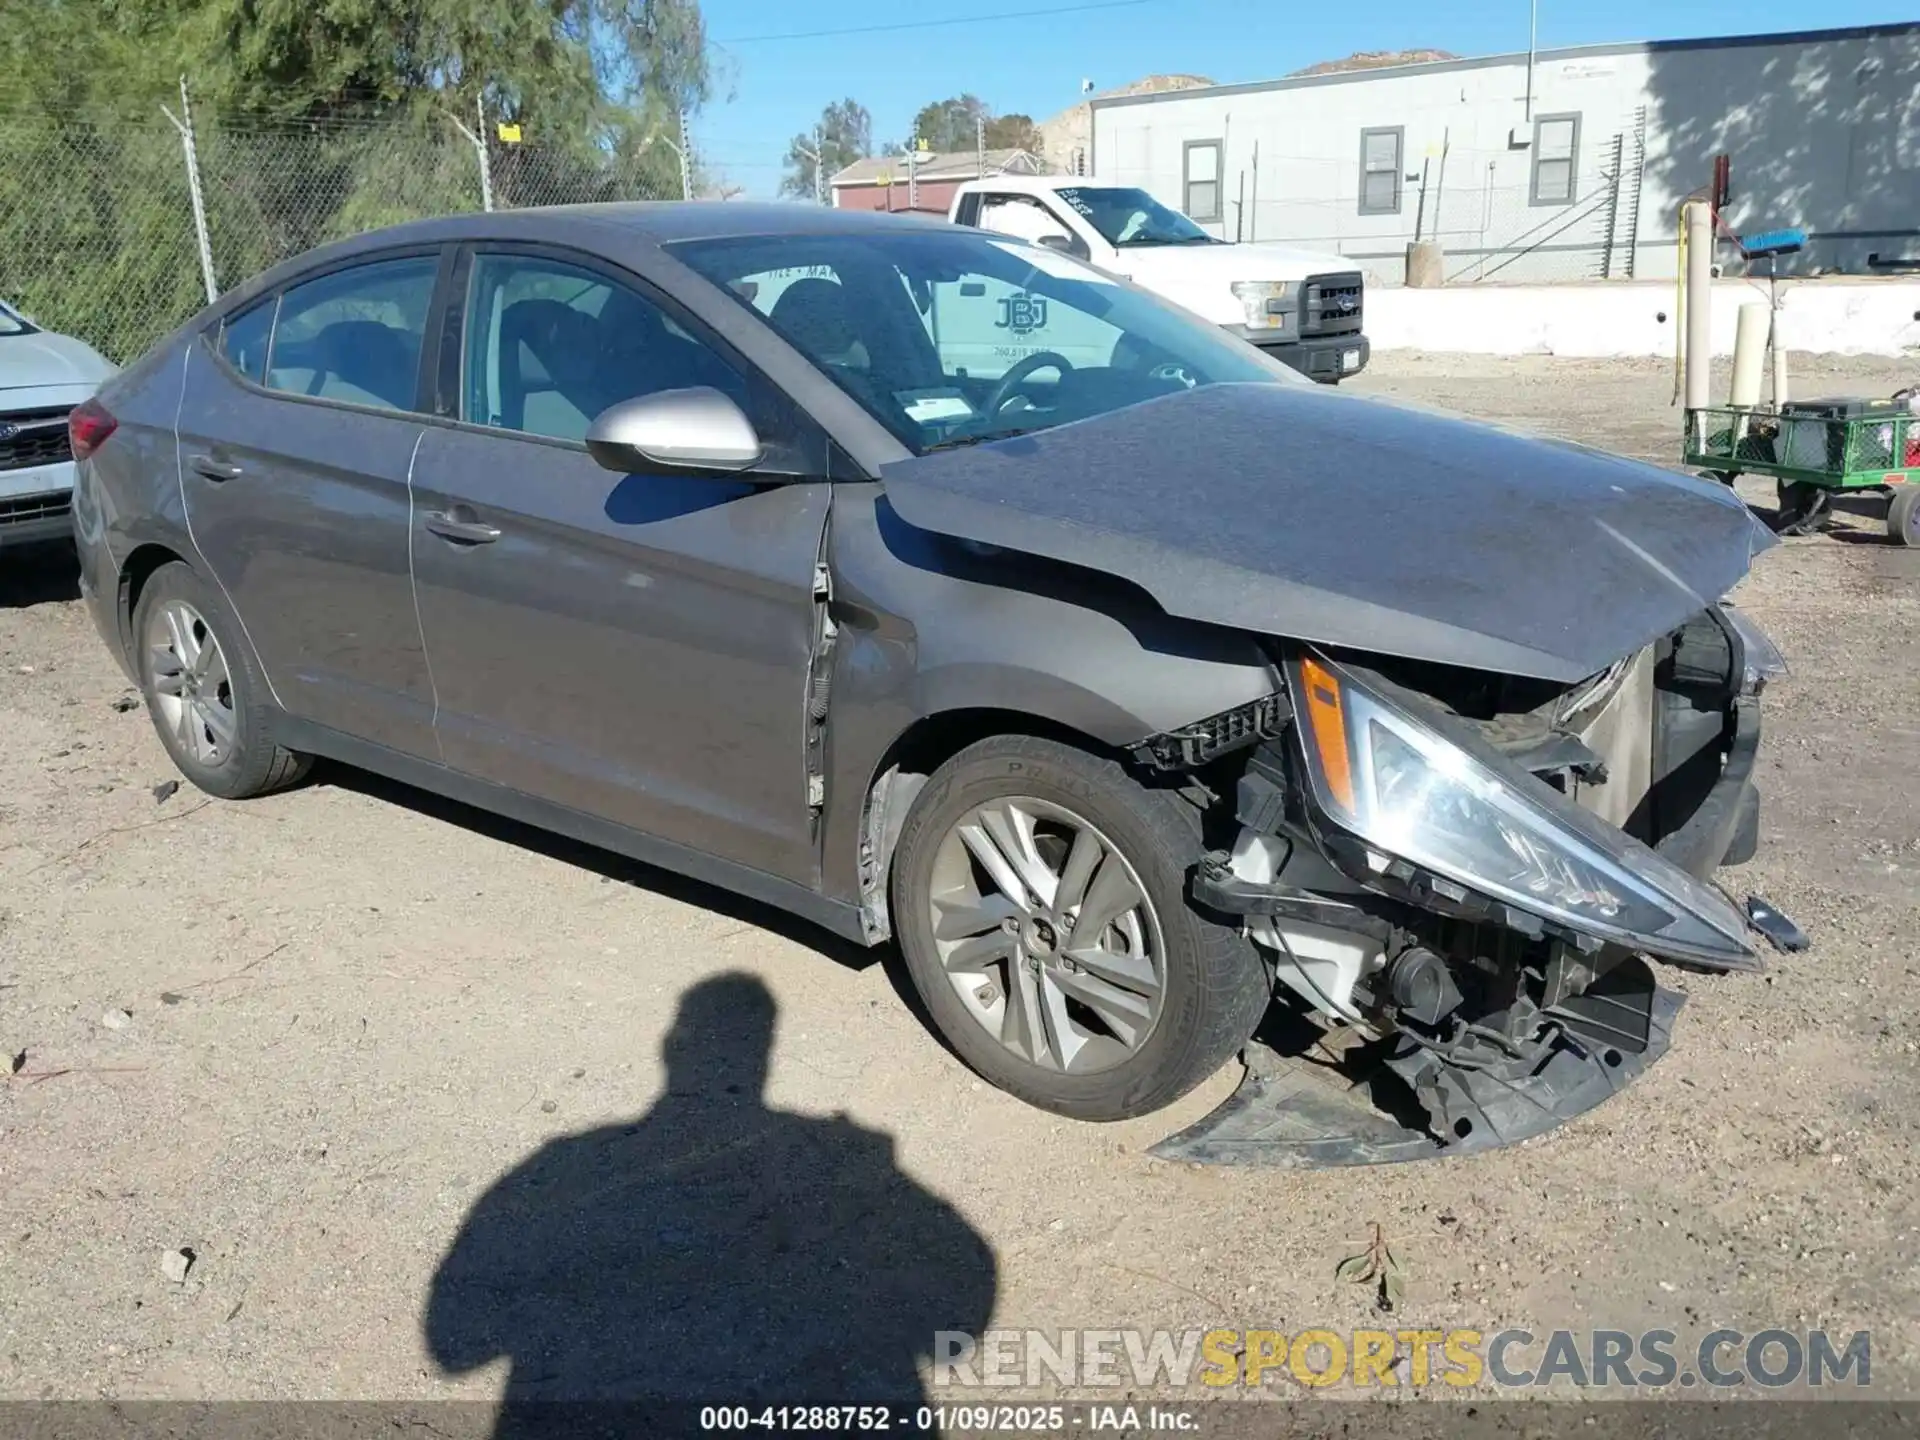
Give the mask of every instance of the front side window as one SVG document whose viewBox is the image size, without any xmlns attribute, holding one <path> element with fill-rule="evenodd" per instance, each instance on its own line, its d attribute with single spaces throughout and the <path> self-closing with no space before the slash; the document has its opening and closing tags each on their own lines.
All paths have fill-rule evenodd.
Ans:
<svg viewBox="0 0 1920 1440">
<path fill-rule="evenodd" d="M 13 335 L 35 333 L 36 327 L 19 314 L 4 304 L 0 302 L 0 335 Z"/>
<path fill-rule="evenodd" d="M 272 333 L 277 297 L 273 297 L 225 320 L 222 324 L 219 341 L 219 352 L 235 370 L 256 384 L 263 383 L 266 372 L 268 348 Z"/>
<path fill-rule="evenodd" d="M 1401 207 L 1402 160 L 1404 127 L 1363 129 L 1361 141 L 1361 169 L 1359 185 L 1359 214 L 1399 214 Z"/>
<path fill-rule="evenodd" d="M 670 246 L 675 256 L 750 308 L 915 452 L 1043 428 L 1104 413 L 1181 389 L 1221 382 L 1310 383 L 1168 302 L 1129 288 L 1059 252 L 958 228 L 948 232 L 768 236 L 690 241 Z"/>
<path fill-rule="evenodd" d="M 1221 218 L 1221 141 L 1192 141 L 1184 145 L 1183 210 L 1192 220 L 1205 223 L 1218 222 Z"/>
<path fill-rule="evenodd" d="M 672 389 L 711 385 L 747 406 L 746 389 L 737 371 L 649 299 L 600 273 L 546 257 L 484 253 L 475 260 L 469 288 L 462 387 L 462 418 L 470 422 L 564 441 L 582 442 L 595 417 L 617 402 Z"/>
<path fill-rule="evenodd" d="M 1219 243 L 1189 218 L 1164 206 L 1145 191 L 1130 187 L 1079 186 L 1061 189 L 1058 197 L 1116 248 L 1182 244 L 1194 245 Z"/>
<path fill-rule="evenodd" d="M 1538 205 L 1564 205 L 1574 202 L 1580 118 L 1577 114 L 1541 115 L 1535 120 L 1532 170 L 1531 203 Z"/>
<path fill-rule="evenodd" d="M 417 256 L 355 265 L 291 287 L 281 297 L 265 374 L 268 387 L 290 393 L 385 409 L 410 410 L 417 408 L 420 355 L 439 262 L 436 256 Z"/>
</svg>

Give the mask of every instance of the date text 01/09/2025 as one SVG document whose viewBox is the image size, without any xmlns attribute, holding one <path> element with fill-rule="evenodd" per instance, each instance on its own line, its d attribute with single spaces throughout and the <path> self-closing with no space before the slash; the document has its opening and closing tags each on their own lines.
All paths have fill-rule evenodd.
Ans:
<svg viewBox="0 0 1920 1440">
<path fill-rule="evenodd" d="M 996 1432 L 1012 1434 L 1039 1434 L 1068 1431 L 1143 1430 L 1177 1433 L 1198 1431 L 1198 1417 L 1189 1409 L 1106 1404 L 1070 1407 L 1059 1404 L 1021 1405 L 960 1404 L 896 1409 L 885 1405 L 705 1406 L 699 1413 L 701 1431 L 720 1432 L 774 1431 L 801 1434 L 883 1432 Z"/>
</svg>

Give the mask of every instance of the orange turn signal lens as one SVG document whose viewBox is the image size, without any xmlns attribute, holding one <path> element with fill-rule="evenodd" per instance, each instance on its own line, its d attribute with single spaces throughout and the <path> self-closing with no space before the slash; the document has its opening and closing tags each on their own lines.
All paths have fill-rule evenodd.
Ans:
<svg viewBox="0 0 1920 1440">
<path fill-rule="evenodd" d="M 1305 657 L 1300 662 L 1302 686 L 1305 696 L 1308 731 L 1329 796 L 1351 815 L 1354 810 L 1354 796 L 1347 730 L 1339 681 L 1330 670 L 1311 657 Z"/>
</svg>

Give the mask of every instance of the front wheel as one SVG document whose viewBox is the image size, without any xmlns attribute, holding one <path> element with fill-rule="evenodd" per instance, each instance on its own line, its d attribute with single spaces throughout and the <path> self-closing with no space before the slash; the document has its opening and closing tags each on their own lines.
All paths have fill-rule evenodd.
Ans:
<svg viewBox="0 0 1920 1440">
<path fill-rule="evenodd" d="M 1269 1001 L 1271 977 L 1250 940 L 1192 910 L 1185 895 L 1186 874 L 1202 852 L 1196 815 L 1176 794 L 1142 788 L 1116 763 L 1047 739 L 1007 736 L 977 742 L 934 772 L 906 820 L 892 870 L 894 922 L 913 982 L 941 1032 L 964 1061 L 990 1082 L 1043 1109 L 1085 1120 L 1116 1120 L 1157 1110 L 1195 1087 L 1245 1044 Z"/>
</svg>

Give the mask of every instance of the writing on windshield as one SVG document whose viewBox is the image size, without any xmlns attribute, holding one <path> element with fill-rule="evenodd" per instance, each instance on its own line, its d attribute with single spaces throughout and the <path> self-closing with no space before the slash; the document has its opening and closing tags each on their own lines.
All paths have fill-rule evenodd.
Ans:
<svg viewBox="0 0 1920 1440">
<path fill-rule="evenodd" d="M 1057 194 L 1111 244 L 1119 248 L 1139 246 L 1216 243 L 1213 238 L 1183 214 L 1166 207 L 1140 188 L 1080 186 L 1061 189 Z"/>
</svg>

